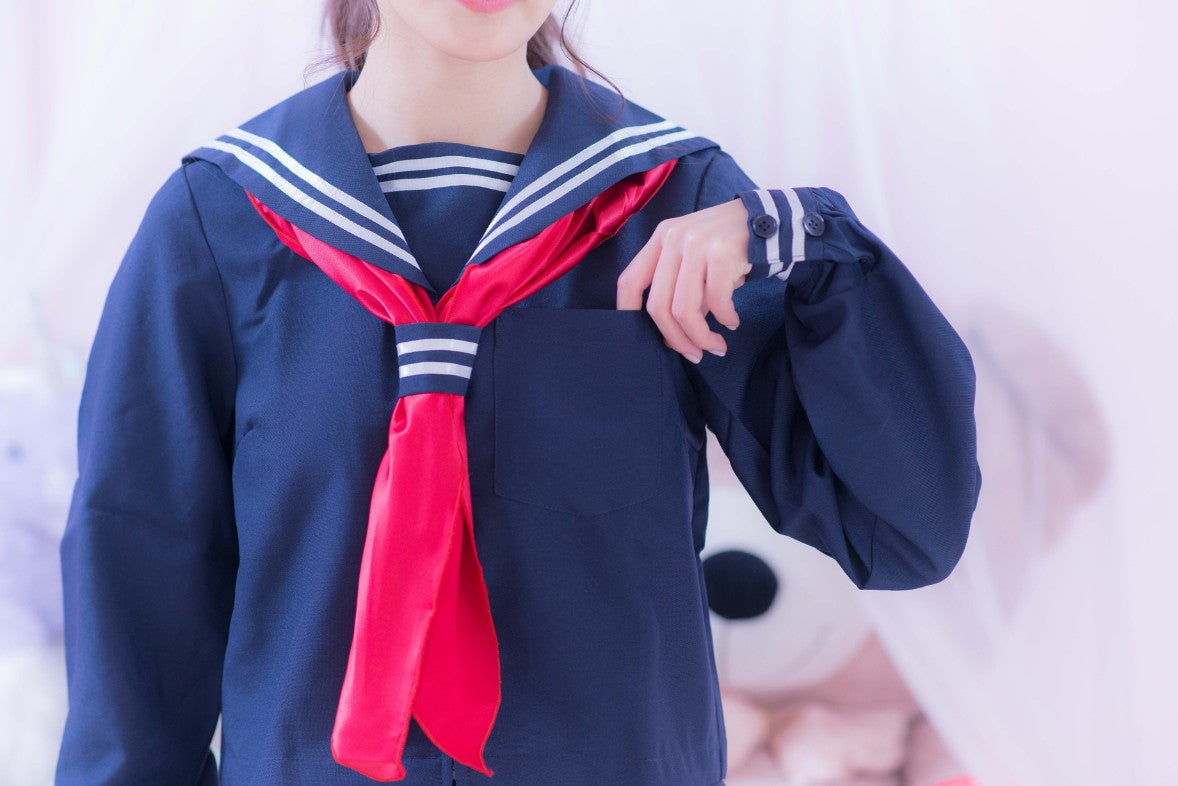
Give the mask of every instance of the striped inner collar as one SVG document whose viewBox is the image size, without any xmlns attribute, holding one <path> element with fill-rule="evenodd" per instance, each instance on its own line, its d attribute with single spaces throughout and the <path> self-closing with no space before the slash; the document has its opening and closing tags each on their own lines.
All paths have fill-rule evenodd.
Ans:
<svg viewBox="0 0 1178 786">
<path fill-rule="evenodd" d="M 346 94 L 359 71 L 342 71 L 291 96 L 185 155 L 181 160 L 207 159 L 279 214 L 329 244 L 432 290 L 394 218 L 375 168 L 370 162 L 348 110 Z M 631 173 L 647 170 L 660 162 L 718 144 L 629 101 L 619 108 L 616 93 L 553 63 L 532 70 L 549 91 L 544 117 L 525 155 L 517 161 L 494 161 L 518 166 L 496 212 L 466 264 L 479 264 L 516 242 L 520 242 Z M 480 178 L 506 175 L 487 171 L 484 162 L 483 170 L 457 169 Z"/>
<path fill-rule="evenodd" d="M 443 187 L 466 186 L 486 188 L 505 193 L 517 173 L 524 154 L 462 143 L 443 141 L 435 141 L 396 146 L 377 153 L 368 153 L 368 157 L 383 192 L 435 189 Z"/>
</svg>

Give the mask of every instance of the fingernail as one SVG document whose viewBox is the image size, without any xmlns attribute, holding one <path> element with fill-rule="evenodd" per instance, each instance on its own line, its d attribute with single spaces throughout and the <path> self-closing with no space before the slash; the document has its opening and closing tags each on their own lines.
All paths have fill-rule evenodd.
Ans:
<svg viewBox="0 0 1178 786">
<path fill-rule="evenodd" d="M 715 356 L 722 357 L 726 354 L 726 348 L 710 350 Z"/>
<path fill-rule="evenodd" d="M 738 327 L 739 323 L 734 323 L 730 324 L 722 323 L 728 328 L 731 330 L 735 330 Z"/>
<path fill-rule="evenodd" d="M 688 359 L 697 364 L 701 362 L 702 358 L 702 354 L 700 355 L 687 355 Z"/>
</svg>

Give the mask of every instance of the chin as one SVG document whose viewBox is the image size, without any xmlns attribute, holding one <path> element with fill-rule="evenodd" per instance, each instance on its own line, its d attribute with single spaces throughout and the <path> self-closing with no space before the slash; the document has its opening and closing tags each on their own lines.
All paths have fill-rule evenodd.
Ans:
<svg viewBox="0 0 1178 786">
<path fill-rule="evenodd" d="M 395 0 L 389 4 L 399 18 L 396 23 L 407 25 L 434 47 L 452 58 L 474 62 L 484 62 L 503 58 L 525 46 L 543 23 L 554 6 L 554 0 L 517 0 L 504 7 L 488 12 L 475 11 L 459 0 Z M 468 0 L 474 6 L 479 6 L 479 0 Z"/>
<path fill-rule="evenodd" d="M 442 40 L 430 41 L 436 49 L 453 59 L 474 62 L 485 62 L 499 60 L 506 57 L 526 44 L 527 38 L 520 42 L 513 39 L 501 41 L 494 36 L 489 35 L 470 38 L 449 36 Z"/>
</svg>

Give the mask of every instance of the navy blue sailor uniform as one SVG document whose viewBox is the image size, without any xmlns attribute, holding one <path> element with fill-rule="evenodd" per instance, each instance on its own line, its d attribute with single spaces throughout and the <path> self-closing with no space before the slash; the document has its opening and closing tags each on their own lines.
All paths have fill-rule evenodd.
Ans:
<svg viewBox="0 0 1178 786">
<path fill-rule="evenodd" d="M 825 187 L 759 188 L 720 146 L 614 94 L 557 64 L 532 71 L 550 92 L 542 123 L 525 156 L 440 142 L 366 154 L 344 100 L 358 72 L 344 71 L 307 87 L 184 157 L 153 197 L 111 284 L 90 353 L 78 417 L 79 471 L 61 545 L 70 705 L 57 764 L 57 783 L 373 783 L 333 760 L 328 744 L 348 652 L 369 495 L 398 387 L 395 332 L 278 240 L 247 200 L 246 188 L 321 240 L 440 294 L 462 270 L 539 231 L 620 179 L 674 157 L 678 165 L 651 201 L 573 268 L 497 316 L 482 332 L 465 396 L 475 533 L 500 646 L 503 702 L 485 752 L 493 779 L 453 761 L 413 723 L 404 750 L 407 784 L 719 784 L 726 771 L 725 737 L 699 553 L 705 541 L 708 495 L 705 429 L 712 430 L 768 525 L 829 555 L 860 589 L 901 590 L 941 581 L 961 558 L 982 481 L 976 458 L 973 364 L 964 343 L 900 260 L 861 222 L 840 193 Z M 742 322 L 734 332 L 707 320 L 728 341 L 728 354 L 692 363 L 666 346 L 646 311 L 615 309 L 616 278 L 663 220 L 738 198 L 748 208 L 751 274 L 733 297 Z M 482 158 L 432 175 L 499 177 L 507 188 L 382 189 L 382 182 L 413 175 L 379 168 L 398 159 L 433 167 L 425 153 Z M 219 772 L 208 746 L 220 713 L 223 724 Z"/>
<path fill-rule="evenodd" d="M 442 141 L 401 145 L 368 155 L 375 174 L 410 248 L 435 293 L 444 293 L 457 281 L 464 264 L 488 227 L 524 156 L 518 153 L 468 144 Z"/>
</svg>

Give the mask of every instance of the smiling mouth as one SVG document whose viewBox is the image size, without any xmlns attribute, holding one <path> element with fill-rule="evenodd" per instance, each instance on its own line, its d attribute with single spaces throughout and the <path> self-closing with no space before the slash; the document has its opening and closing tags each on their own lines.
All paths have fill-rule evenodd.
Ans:
<svg viewBox="0 0 1178 786">
<path fill-rule="evenodd" d="M 465 7 L 473 11 L 483 13 L 492 13 L 503 9 L 514 4 L 517 0 L 457 0 Z"/>
</svg>

